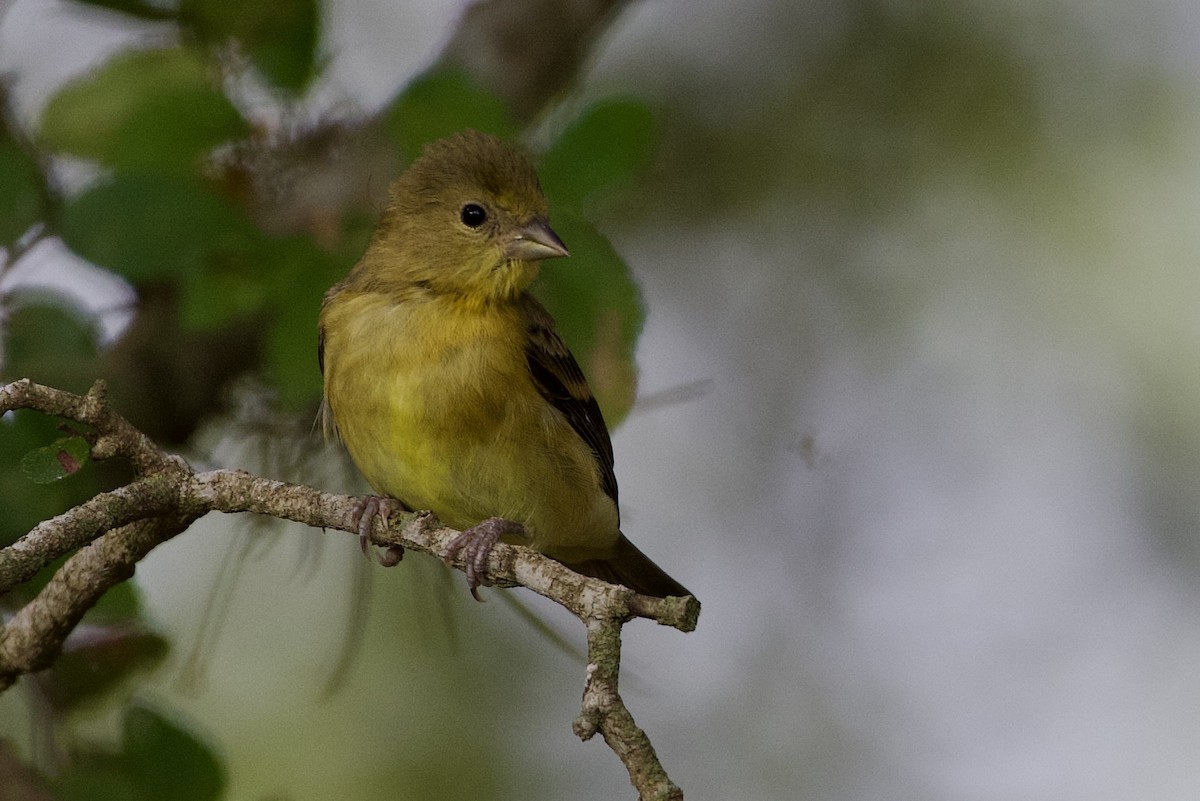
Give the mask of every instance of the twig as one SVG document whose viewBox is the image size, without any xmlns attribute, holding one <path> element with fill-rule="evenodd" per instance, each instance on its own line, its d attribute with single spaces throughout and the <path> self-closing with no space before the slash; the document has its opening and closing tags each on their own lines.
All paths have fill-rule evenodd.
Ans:
<svg viewBox="0 0 1200 801">
<path fill-rule="evenodd" d="M 105 404 L 103 383 L 97 382 L 85 397 L 22 380 L 0 388 L 0 413 L 15 409 L 32 409 L 91 426 L 92 458 L 126 457 L 133 463 L 137 477 L 126 486 L 98 496 L 37 526 L 18 542 L 0 551 L 0 594 L 25 581 L 60 555 L 74 551 L 41 592 L 0 629 L 0 691 L 12 685 L 20 675 L 46 668 L 60 652 L 64 639 L 105 591 L 132 576 L 136 563 L 159 544 L 180 533 L 207 512 L 250 512 L 356 534 L 356 497 L 325 493 L 310 487 L 262 478 L 237 469 L 194 473 L 184 461 L 163 451 Z M 485 575 L 490 584 L 523 586 L 560 604 L 578 617 L 587 629 L 588 667 L 581 713 L 573 729 L 585 741 L 599 732 L 626 767 L 642 801 L 679 801 L 683 792 L 668 778 L 646 734 L 639 728 L 618 693 L 622 625 L 639 616 L 686 632 L 695 629 L 701 607 L 694 597 L 656 599 L 579 574 L 531 549 L 499 543 L 492 551 Z M 459 532 L 442 526 L 431 513 L 395 514 L 386 526 L 378 517 L 371 540 L 382 547 L 395 546 L 438 556 Z"/>
<path fill-rule="evenodd" d="M 589 658 L 582 711 L 573 724 L 574 732 L 585 742 L 599 732 L 625 765 L 642 801 L 683 801 L 682 790 L 672 782 L 664 770 L 648 737 L 636 722 L 618 693 L 622 621 L 603 618 L 586 619 Z"/>
</svg>

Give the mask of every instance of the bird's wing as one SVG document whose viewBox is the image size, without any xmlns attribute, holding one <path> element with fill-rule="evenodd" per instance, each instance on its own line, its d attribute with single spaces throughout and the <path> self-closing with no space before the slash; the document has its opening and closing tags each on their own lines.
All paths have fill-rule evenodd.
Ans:
<svg viewBox="0 0 1200 801">
<path fill-rule="evenodd" d="M 323 377 L 324 374 L 324 361 L 325 339 L 325 334 L 323 326 L 319 326 L 318 332 L 317 356 L 319 369 Z"/>
<path fill-rule="evenodd" d="M 340 441 L 340 435 L 330 407 L 328 397 L 323 393 L 315 424 L 320 427 L 326 441 L 335 440 Z M 317 355 L 320 372 L 324 377 L 325 361 L 325 331 L 323 325 L 318 327 L 318 340 Z"/>
<path fill-rule="evenodd" d="M 541 304 L 529 295 L 524 295 L 522 308 L 526 322 L 527 335 L 525 352 L 532 379 L 542 396 L 556 409 L 562 413 L 573 429 L 591 449 L 600 472 L 601 485 L 605 493 L 616 503 L 618 492 L 613 466 L 614 458 L 609 434 L 598 405 L 576 360 L 555 329 L 554 320 Z"/>
</svg>

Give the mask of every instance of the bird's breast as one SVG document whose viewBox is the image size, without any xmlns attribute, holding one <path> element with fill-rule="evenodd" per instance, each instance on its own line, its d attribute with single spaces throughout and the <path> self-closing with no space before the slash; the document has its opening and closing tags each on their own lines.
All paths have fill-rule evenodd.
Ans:
<svg viewBox="0 0 1200 801">
<path fill-rule="evenodd" d="M 376 491 L 397 497 L 413 508 L 433 510 L 448 525 L 463 529 L 494 515 L 520 522 L 532 533 L 534 547 L 550 552 L 557 545 L 608 547 L 618 536 L 616 505 L 602 491 L 594 455 L 561 414 L 540 395 L 531 378 L 525 353 L 525 323 L 516 307 L 461 308 L 449 301 L 389 304 L 371 295 L 346 299 L 343 308 L 325 309 L 326 318 L 344 314 L 350 324 L 326 323 L 325 363 L 327 395 L 339 432 L 358 467 Z"/>
<path fill-rule="evenodd" d="M 396 302 L 378 294 L 364 294 L 346 299 L 339 308 L 327 310 L 327 316 L 343 318 L 346 323 L 325 326 L 337 334 L 326 336 L 325 353 L 327 394 L 341 435 L 365 474 L 376 483 L 357 455 L 369 450 L 382 452 L 366 462 L 427 461 L 429 449 L 489 438 L 513 416 L 514 383 L 529 382 L 520 343 L 520 321 L 514 312 L 460 308 L 450 300 Z M 447 446 L 439 458 L 448 459 L 453 449 Z M 392 464 L 380 472 L 395 473 Z"/>
</svg>

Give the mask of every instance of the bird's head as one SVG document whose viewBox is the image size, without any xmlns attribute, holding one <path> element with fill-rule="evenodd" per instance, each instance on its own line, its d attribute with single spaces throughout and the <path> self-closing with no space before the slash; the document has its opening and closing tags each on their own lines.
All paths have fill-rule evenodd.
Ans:
<svg viewBox="0 0 1200 801">
<path fill-rule="evenodd" d="M 548 224 L 548 206 L 533 166 L 526 157 L 496 137 L 471 130 L 429 144 L 424 151 L 392 185 L 390 202 L 367 257 L 377 259 L 374 266 L 410 283 L 420 283 L 435 291 L 462 295 L 482 301 L 516 297 L 535 278 L 540 259 L 569 255 L 567 249 Z"/>
</svg>

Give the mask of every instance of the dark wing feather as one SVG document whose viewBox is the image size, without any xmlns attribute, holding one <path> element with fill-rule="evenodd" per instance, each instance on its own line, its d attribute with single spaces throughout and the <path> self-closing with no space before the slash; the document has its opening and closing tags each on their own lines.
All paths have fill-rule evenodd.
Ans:
<svg viewBox="0 0 1200 801">
<path fill-rule="evenodd" d="M 321 325 L 318 329 L 318 341 L 317 354 L 319 369 L 322 375 L 324 375 L 324 361 L 325 339 L 324 329 Z"/>
<path fill-rule="evenodd" d="M 527 327 L 526 356 L 532 379 L 542 396 L 565 417 L 573 429 L 591 449 L 599 469 L 602 489 L 616 504 L 618 495 L 617 484 L 613 468 L 614 458 L 609 434 L 598 405 L 576 360 L 555 329 L 553 317 L 534 299 L 526 294 L 522 305 Z"/>
</svg>

